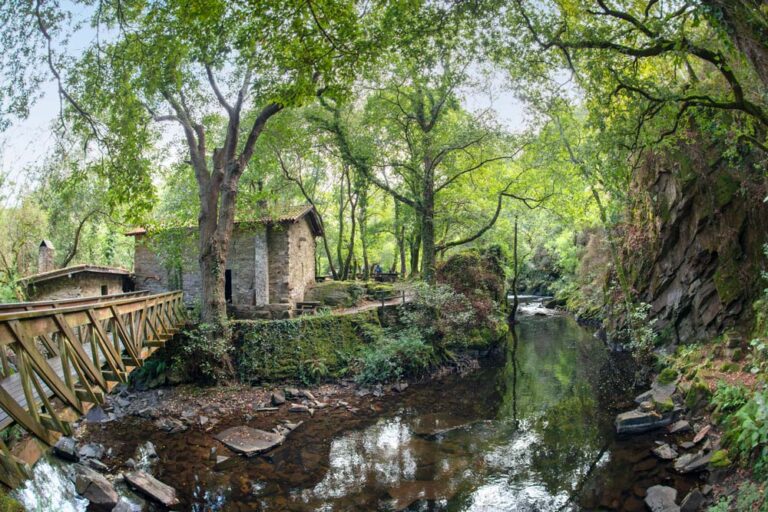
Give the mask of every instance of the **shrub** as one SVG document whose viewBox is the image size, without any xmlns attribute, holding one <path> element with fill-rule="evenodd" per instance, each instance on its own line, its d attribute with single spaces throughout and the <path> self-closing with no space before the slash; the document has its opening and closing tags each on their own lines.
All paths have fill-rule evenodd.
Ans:
<svg viewBox="0 0 768 512">
<path fill-rule="evenodd" d="M 724 437 L 725 445 L 730 448 L 734 455 L 738 456 L 743 464 L 751 464 L 755 475 L 761 478 L 768 477 L 768 390 L 757 392 L 736 411 L 726 419 L 726 431 Z"/>
<path fill-rule="evenodd" d="M 406 377 L 418 377 L 424 374 L 440 362 L 433 347 L 425 342 L 416 331 L 408 330 L 383 339 L 371 346 L 367 347 L 362 356 L 360 373 L 357 377 L 358 382 L 367 384 L 379 382 L 390 382 Z"/>
<path fill-rule="evenodd" d="M 225 381 L 234 377 L 231 355 L 233 347 L 229 330 L 229 326 L 220 327 L 204 323 L 182 332 L 179 343 L 172 357 L 171 370 L 197 383 L 210 384 Z"/>
</svg>

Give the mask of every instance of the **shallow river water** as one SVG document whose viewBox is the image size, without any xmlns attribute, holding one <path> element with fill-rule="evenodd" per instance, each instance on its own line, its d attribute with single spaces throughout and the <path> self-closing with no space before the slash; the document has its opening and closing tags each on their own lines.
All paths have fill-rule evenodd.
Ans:
<svg viewBox="0 0 768 512">
<path fill-rule="evenodd" d="M 567 317 L 525 317 L 497 354 L 485 359 L 481 369 L 463 377 L 454 376 L 410 387 L 404 394 L 385 397 L 360 416 L 319 415 L 292 433 L 287 442 L 262 458 L 233 458 L 228 469 L 214 472 L 206 454 L 214 443 L 210 434 L 194 431 L 172 436 L 130 423 L 106 427 L 113 439 L 120 438 L 126 454 L 149 438 L 157 445 L 161 460 L 152 469 L 155 476 L 177 488 L 184 502 L 182 510 L 208 511 L 281 510 L 430 510 L 466 511 L 645 510 L 641 499 L 647 486 L 672 481 L 682 492 L 694 482 L 682 480 L 649 453 L 655 439 L 649 435 L 617 440 L 612 425 L 616 404 L 631 398 L 628 372 L 591 333 Z"/>
</svg>

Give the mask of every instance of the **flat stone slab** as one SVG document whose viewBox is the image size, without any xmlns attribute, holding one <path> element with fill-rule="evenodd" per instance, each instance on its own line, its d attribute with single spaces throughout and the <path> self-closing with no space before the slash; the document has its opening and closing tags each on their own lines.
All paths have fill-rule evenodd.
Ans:
<svg viewBox="0 0 768 512">
<path fill-rule="evenodd" d="M 169 508 L 178 505 L 179 501 L 176 495 L 176 490 L 172 487 L 158 480 L 148 473 L 140 471 L 126 474 L 125 478 L 129 485 L 151 499 Z"/>
<path fill-rule="evenodd" d="M 273 432 L 269 432 L 244 426 L 230 428 L 216 435 L 215 438 L 234 451 L 245 455 L 250 456 L 265 452 L 280 444 L 285 440 L 284 436 Z"/>
<path fill-rule="evenodd" d="M 616 430 L 618 434 L 629 434 L 646 432 L 669 425 L 672 421 L 674 415 L 672 413 L 660 414 L 655 411 L 644 411 L 637 409 L 618 414 L 615 421 Z"/>
</svg>

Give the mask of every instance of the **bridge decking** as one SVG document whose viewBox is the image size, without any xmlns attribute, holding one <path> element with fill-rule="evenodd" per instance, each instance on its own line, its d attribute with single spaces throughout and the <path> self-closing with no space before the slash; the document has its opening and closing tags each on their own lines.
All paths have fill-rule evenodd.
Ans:
<svg viewBox="0 0 768 512">
<path fill-rule="evenodd" d="M 50 445 L 62 434 L 72 433 L 69 421 L 85 413 L 91 405 L 103 402 L 105 394 L 115 385 L 126 380 L 130 371 L 141 365 L 146 357 L 172 337 L 184 320 L 184 311 L 181 291 L 150 295 L 145 291 L 112 296 L 31 303 L 0 305 L 0 430 L 16 423 L 33 436 Z M 4 442 L 0 439 L 0 481 L 13 488 L 29 473 L 26 465 L 10 453 Z"/>
</svg>

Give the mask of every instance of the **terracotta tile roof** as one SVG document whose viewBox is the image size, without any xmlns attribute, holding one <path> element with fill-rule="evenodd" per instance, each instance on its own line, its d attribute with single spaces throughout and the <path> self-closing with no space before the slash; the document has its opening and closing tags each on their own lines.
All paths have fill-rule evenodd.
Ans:
<svg viewBox="0 0 768 512">
<path fill-rule="evenodd" d="M 235 225 L 262 224 L 271 224 L 296 222 L 305 216 L 309 214 L 309 221 L 314 235 L 318 236 L 322 234 L 322 230 L 319 218 L 313 206 L 309 204 L 303 204 L 299 205 L 275 205 L 268 207 L 268 214 L 261 217 L 249 219 L 241 219 L 235 222 Z M 147 229 L 138 227 L 124 233 L 127 236 L 137 236 L 147 234 Z"/>
<path fill-rule="evenodd" d="M 23 285 L 28 285 L 62 277 L 67 277 L 74 274 L 87 272 L 92 273 L 109 274 L 126 275 L 130 275 L 130 271 L 121 268 L 84 264 L 63 268 L 41 273 L 35 274 L 21 278 L 17 281 Z"/>
</svg>

